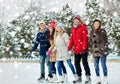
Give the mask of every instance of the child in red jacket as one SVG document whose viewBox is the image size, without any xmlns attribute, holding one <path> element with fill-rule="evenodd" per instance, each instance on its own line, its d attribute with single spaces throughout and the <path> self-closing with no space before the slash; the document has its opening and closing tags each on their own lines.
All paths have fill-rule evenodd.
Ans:
<svg viewBox="0 0 120 84">
<path fill-rule="evenodd" d="M 82 80 L 81 75 L 82 77 L 82 72 L 80 64 L 82 58 L 82 62 L 84 67 L 86 78 L 85 82 L 89 82 L 91 80 L 90 77 L 91 73 L 90 75 L 90 70 L 87 59 L 88 55 L 88 32 L 87 28 L 85 24 L 82 24 L 82 22 L 79 15 L 76 15 L 73 20 L 74 24 L 73 22 L 72 28 L 70 41 L 68 47 L 68 51 L 71 51 L 72 47 L 73 48 L 75 56 L 74 58 L 75 60 L 75 64 L 74 62 L 76 70 L 78 77 L 78 78 L 77 82 L 81 82 Z"/>
</svg>

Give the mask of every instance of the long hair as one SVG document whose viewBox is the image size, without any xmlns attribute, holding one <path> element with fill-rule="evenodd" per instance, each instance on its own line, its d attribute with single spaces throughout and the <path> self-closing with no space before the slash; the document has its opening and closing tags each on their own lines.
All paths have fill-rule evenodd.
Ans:
<svg viewBox="0 0 120 84">
<path fill-rule="evenodd" d="M 54 28 L 51 35 L 49 32 L 49 38 L 47 39 L 51 40 L 54 40 L 55 29 Z"/>
</svg>

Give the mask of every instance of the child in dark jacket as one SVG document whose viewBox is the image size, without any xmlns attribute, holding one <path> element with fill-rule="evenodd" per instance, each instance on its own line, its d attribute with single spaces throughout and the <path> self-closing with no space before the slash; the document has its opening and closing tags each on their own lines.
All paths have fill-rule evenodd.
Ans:
<svg viewBox="0 0 120 84">
<path fill-rule="evenodd" d="M 108 40 L 107 35 L 105 29 L 102 29 L 101 26 L 101 21 L 97 19 L 95 20 L 94 20 L 93 24 L 93 28 L 90 33 L 90 36 L 89 41 L 90 45 L 92 48 L 94 61 L 94 65 L 96 74 L 96 77 L 97 75 L 95 83 L 101 83 L 100 75 L 99 62 L 101 59 L 102 70 L 103 68 L 104 80 L 104 84 L 108 84 L 107 77 L 108 72 L 106 63 L 108 52 Z"/>
<path fill-rule="evenodd" d="M 40 81 L 45 79 L 45 60 L 48 67 L 48 74 L 49 72 L 48 77 L 52 78 L 52 76 L 50 64 L 49 59 L 50 57 L 46 55 L 46 51 L 47 53 L 49 46 L 50 48 L 50 44 L 48 39 L 49 33 L 48 28 L 47 30 L 45 22 L 40 22 L 40 27 L 39 25 L 40 31 L 41 32 L 38 32 L 36 37 L 32 51 L 31 57 L 32 56 L 34 56 L 35 51 L 40 43 L 40 49 L 39 53 L 40 57 L 40 67 L 41 71 L 40 69 L 41 73 L 40 71 L 41 75 L 39 79 L 38 78 L 39 83 Z"/>
</svg>

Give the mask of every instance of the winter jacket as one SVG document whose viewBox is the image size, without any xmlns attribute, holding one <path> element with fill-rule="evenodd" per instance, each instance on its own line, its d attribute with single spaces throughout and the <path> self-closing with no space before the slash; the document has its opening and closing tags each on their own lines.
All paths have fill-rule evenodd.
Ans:
<svg viewBox="0 0 120 84">
<path fill-rule="evenodd" d="M 93 57 L 99 57 L 106 56 L 108 53 L 108 41 L 106 31 L 103 29 L 99 29 L 98 31 L 94 30 L 91 30 L 90 35 L 89 42 L 90 46 L 94 49 L 92 50 L 93 52 Z"/>
<path fill-rule="evenodd" d="M 49 50 L 51 50 L 52 52 L 50 56 L 50 62 L 56 62 L 56 51 L 52 51 L 53 50 L 55 45 L 54 44 L 54 40 L 50 40 L 50 46 Z"/>
<path fill-rule="evenodd" d="M 32 51 L 35 51 L 40 43 L 40 48 L 39 52 L 40 56 L 46 56 L 46 51 L 47 53 L 49 46 L 50 48 L 50 44 L 48 39 L 49 35 L 49 32 L 46 28 L 45 32 L 41 32 L 41 31 L 37 33 L 37 34 L 34 44 Z"/>
<path fill-rule="evenodd" d="M 68 51 L 72 49 L 73 48 L 74 49 L 74 53 L 76 54 L 87 53 L 88 49 L 88 30 L 85 24 L 79 24 L 77 28 L 75 28 L 72 26 L 71 36 L 70 41 L 68 47 Z"/>
<path fill-rule="evenodd" d="M 56 36 L 55 40 L 54 38 L 56 52 L 56 60 L 59 61 L 65 61 L 71 58 L 70 54 L 68 52 L 67 46 L 69 41 L 69 37 L 67 33 L 63 33 L 62 36 L 60 34 Z"/>
</svg>

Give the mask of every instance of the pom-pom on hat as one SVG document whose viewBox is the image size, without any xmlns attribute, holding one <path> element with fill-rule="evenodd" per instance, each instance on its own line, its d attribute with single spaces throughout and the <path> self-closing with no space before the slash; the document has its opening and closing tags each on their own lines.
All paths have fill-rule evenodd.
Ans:
<svg viewBox="0 0 120 84">
<path fill-rule="evenodd" d="M 56 28 L 60 27 L 60 28 L 64 29 L 64 24 L 60 23 L 59 22 L 56 26 Z"/>
<path fill-rule="evenodd" d="M 55 19 L 54 21 L 53 19 L 50 24 L 49 23 L 48 28 L 53 28 L 54 30 L 56 23 Z"/>
</svg>

